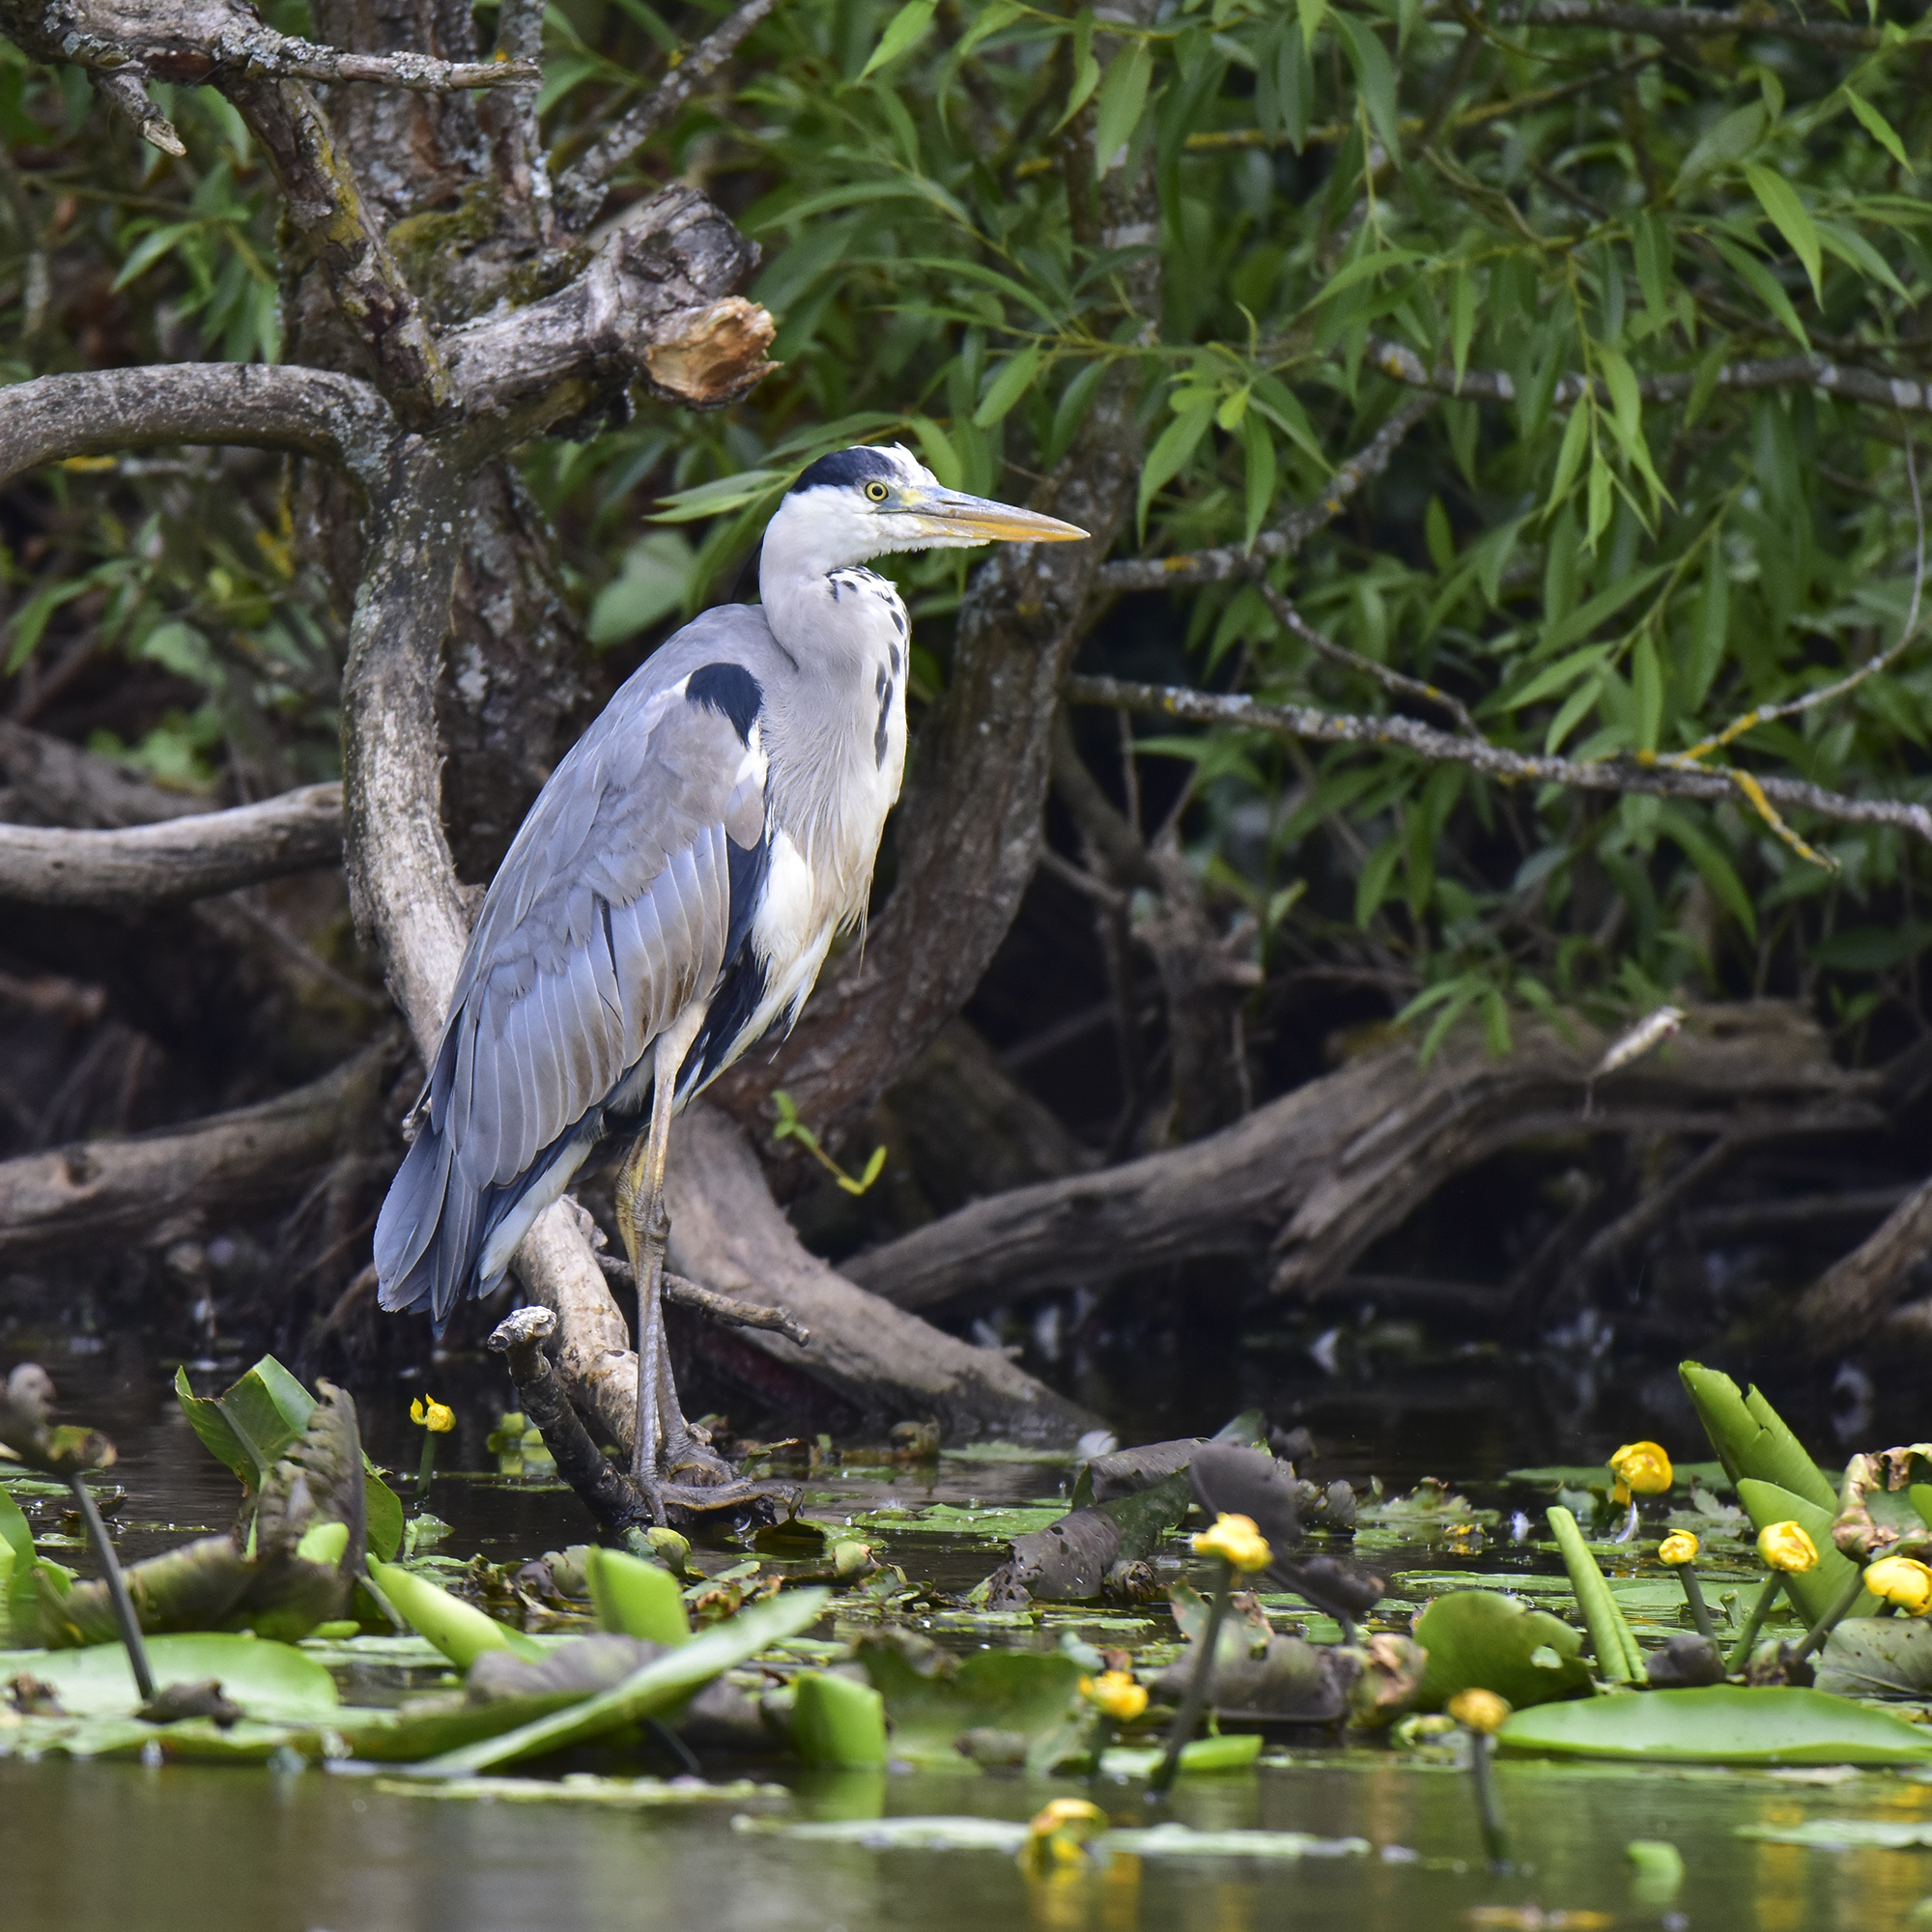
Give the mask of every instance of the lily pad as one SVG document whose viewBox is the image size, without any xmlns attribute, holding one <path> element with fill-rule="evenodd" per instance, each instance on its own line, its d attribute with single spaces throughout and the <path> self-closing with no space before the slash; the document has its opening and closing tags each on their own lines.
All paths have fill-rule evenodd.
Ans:
<svg viewBox="0 0 1932 1932">
<path fill-rule="evenodd" d="M 895 1758 L 958 1765 L 953 1742 L 968 1731 L 992 1730 L 1014 1733 L 1031 1742 L 1058 1725 L 1065 1715 L 1082 1674 L 1079 1663 L 1063 1654 L 983 1648 L 961 1660 L 896 1632 L 861 1640 L 858 1653 L 874 1689 L 883 1694 Z"/>
<path fill-rule="evenodd" d="M 1847 1697 L 1921 1699 L 1932 1691 L 1932 1623 L 1922 1618 L 1867 1618 L 1846 1619 L 1833 1629 L 1819 1662 L 1816 1689 Z"/>
<path fill-rule="evenodd" d="M 374 1790 L 385 1795 L 446 1801 L 480 1801 L 485 1803 L 594 1805 L 621 1809 L 675 1809 L 761 1799 L 787 1799 L 790 1793 L 783 1786 L 740 1779 L 711 1782 L 683 1777 L 673 1781 L 649 1777 L 620 1778 L 572 1773 L 560 1779 L 486 1777 L 429 1782 L 390 1777 L 376 1778 Z"/>
<path fill-rule="evenodd" d="M 293 1646 L 236 1634 L 209 1633 L 153 1636 L 146 1642 L 151 1667 L 157 1686 L 213 1679 L 253 1718 L 297 1722 L 334 1719 L 339 1701 L 333 1680 L 321 1664 Z M 127 1716 L 140 1702 L 127 1655 L 118 1643 L 76 1649 L 0 1652 L 0 1681 L 24 1673 L 52 1686 L 65 1711 L 76 1717 Z"/>
<path fill-rule="evenodd" d="M 1836 1850 L 1906 1849 L 1932 1845 L 1932 1820 L 1816 1818 L 1790 1825 L 1747 1825 L 1734 1828 L 1736 1835 L 1764 1841 Z"/>
<path fill-rule="evenodd" d="M 1624 1694 L 1514 1712 L 1497 1736 L 1506 1752 L 1737 1765 L 1923 1764 L 1932 1759 L 1932 1734 L 1887 1714 L 1812 1689 L 1724 1686 Z"/>
<path fill-rule="evenodd" d="M 1558 1617 L 1487 1589 L 1450 1593 L 1434 1601 L 1416 1624 L 1414 1635 L 1428 1655 L 1417 1705 L 1424 1710 L 1439 1709 L 1463 1689 L 1476 1688 L 1492 1690 L 1519 1709 L 1580 1694 L 1589 1689 L 1590 1671 L 1581 1657 L 1581 1634 Z"/>
</svg>

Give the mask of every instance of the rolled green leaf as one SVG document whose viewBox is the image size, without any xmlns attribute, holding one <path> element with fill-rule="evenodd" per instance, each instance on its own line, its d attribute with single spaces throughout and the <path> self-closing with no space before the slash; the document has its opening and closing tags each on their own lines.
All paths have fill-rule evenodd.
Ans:
<svg viewBox="0 0 1932 1932">
<path fill-rule="evenodd" d="M 882 1766 L 888 1761 L 884 1697 L 872 1687 L 834 1673 L 814 1671 L 798 1676 L 792 1724 L 793 1746 L 799 1757 L 808 1764 L 861 1770 Z"/>
<path fill-rule="evenodd" d="M 1772 1523 L 1788 1520 L 1798 1521 L 1819 1551 L 1819 1566 L 1810 1572 L 1785 1575 L 1787 1591 L 1807 1626 L 1817 1624 L 1833 1606 L 1855 1575 L 1856 1566 L 1835 1548 L 1831 1531 L 1837 1513 L 1835 1499 L 1824 1506 L 1774 1484 L 1744 1477 L 1737 1484 L 1739 1498 L 1759 1532 Z M 1848 1614 L 1855 1616 L 1876 1615 L 1879 1603 L 1869 1592 L 1862 1592 Z"/>
<path fill-rule="evenodd" d="M 1620 1683 L 1642 1682 L 1647 1674 L 1644 1660 L 1619 1605 L 1582 1536 L 1574 1515 L 1566 1508 L 1551 1505 L 1546 1516 L 1556 1537 L 1572 1585 L 1589 1631 L 1600 1672 L 1605 1681 Z"/>
<path fill-rule="evenodd" d="M 449 1751 L 412 1768 L 408 1775 L 434 1777 L 465 1776 L 565 1747 L 672 1709 L 704 1684 L 772 1645 L 803 1632 L 818 1619 L 833 1593 L 824 1587 L 790 1590 L 748 1607 L 647 1663 L 611 1690 L 497 1737 Z"/>
<path fill-rule="evenodd" d="M 367 1566 L 372 1580 L 397 1613 L 458 1667 L 466 1671 L 487 1649 L 506 1649 L 530 1662 L 540 1662 L 547 1654 L 544 1648 L 420 1576 L 371 1556 Z"/>
<path fill-rule="evenodd" d="M 689 1640 L 691 1633 L 680 1585 L 668 1571 L 625 1552 L 594 1547 L 587 1551 L 584 1570 L 601 1631 L 675 1646 Z"/>
<path fill-rule="evenodd" d="M 1732 1482 L 1745 1478 L 1773 1483 L 1835 1514 L 1838 1499 L 1836 1490 L 1755 1385 L 1742 1397 L 1730 1377 L 1689 1361 L 1680 1364 L 1680 1377 Z"/>
</svg>

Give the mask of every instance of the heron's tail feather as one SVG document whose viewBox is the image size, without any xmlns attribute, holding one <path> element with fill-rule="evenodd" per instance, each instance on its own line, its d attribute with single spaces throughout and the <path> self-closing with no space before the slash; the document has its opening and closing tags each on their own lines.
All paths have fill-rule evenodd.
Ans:
<svg viewBox="0 0 1932 1932">
<path fill-rule="evenodd" d="M 392 1183 L 380 1213 L 374 1238 L 374 1256 L 379 1275 L 379 1306 L 391 1313 L 429 1306 L 439 1335 L 473 1272 L 479 1241 L 477 1193 L 464 1176 L 448 1138 L 425 1123 Z"/>
</svg>

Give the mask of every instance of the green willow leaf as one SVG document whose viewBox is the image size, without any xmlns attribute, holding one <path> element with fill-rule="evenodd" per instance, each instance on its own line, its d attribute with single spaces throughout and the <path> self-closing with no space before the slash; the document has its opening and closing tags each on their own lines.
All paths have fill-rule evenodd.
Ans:
<svg viewBox="0 0 1932 1932">
<path fill-rule="evenodd" d="M 1096 109 L 1094 143 L 1095 176 L 1103 176 L 1119 163 L 1145 109 L 1153 71 L 1152 51 L 1146 42 L 1136 42 L 1109 62 Z"/>
<path fill-rule="evenodd" d="M 863 81 L 880 68 L 911 49 L 930 29 L 937 8 L 937 0 L 907 0 L 887 25 L 879 43 L 857 77 Z"/>
<path fill-rule="evenodd" d="M 1760 165 L 1747 165 L 1745 176 L 1759 203 L 1804 268 L 1816 299 L 1822 300 L 1822 252 L 1818 231 L 1807 209 L 1789 183 L 1774 170 Z"/>
<path fill-rule="evenodd" d="M 972 418 L 974 425 L 981 429 L 991 429 L 1005 417 L 1033 385 L 1042 361 L 1043 346 L 1037 343 L 1030 343 L 1001 366 Z"/>
<path fill-rule="evenodd" d="M 1187 464 L 1210 425 L 1216 404 L 1212 395 L 1179 413 L 1155 441 L 1143 464 L 1136 511 L 1136 527 L 1144 538 L 1148 509 L 1153 497 Z"/>
</svg>

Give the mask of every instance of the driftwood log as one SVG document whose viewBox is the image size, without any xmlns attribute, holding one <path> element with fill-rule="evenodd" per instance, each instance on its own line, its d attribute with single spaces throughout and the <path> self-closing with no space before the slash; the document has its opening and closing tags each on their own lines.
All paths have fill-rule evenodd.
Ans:
<svg viewBox="0 0 1932 1932">
<path fill-rule="evenodd" d="M 1505 1148 L 1549 1135 L 1663 1133 L 1722 1139 L 1738 1134 L 1829 1132 L 1885 1125 L 1880 1078 L 1836 1067 L 1814 1022 L 1796 1007 L 1766 1003 L 1699 1009 L 1670 1047 L 1597 1083 L 1591 1119 L 1583 1119 L 1584 1080 L 1605 1041 L 1579 1022 L 1574 1045 L 1541 1023 L 1520 1028 L 1515 1052 L 1494 1060 L 1478 1039 L 1455 1037 L 1425 1073 L 1406 1040 L 1362 1056 L 1206 1139 L 1099 1172 L 1020 1188 L 972 1206 L 845 1263 L 850 1278 L 902 1308 L 957 1317 L 1040 1291 L 1106 1280 L 1124 1271 L 1222 1254 L 1266 1259 L 1276 1293 L 1312 1298 L 1339 1280 L 1377 1238 L 1394 1229 L 1446 1180 Z"/>
<path fill-rule="evenodd" d="M 63 1251 L 118 1244 L 143 1248 L 180 1238 L 219 1214 L 259 1208 L 292 1199 L 347 1146 L 365 1133 L 378 1113 L 399 1052 L 395 1040 L 384 1038 L 321 1079 L 262 1104 L 208 1117 L 182 1127 L 125 1138 L 91 1141 L 0 1163 L 0 1267 Z"/>
</svg>

